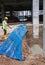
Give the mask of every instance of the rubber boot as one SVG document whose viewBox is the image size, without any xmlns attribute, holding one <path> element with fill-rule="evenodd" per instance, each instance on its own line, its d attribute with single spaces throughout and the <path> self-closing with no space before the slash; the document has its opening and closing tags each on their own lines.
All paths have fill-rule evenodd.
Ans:
<svg viewBox="0 0 45 65">
<path fill-rule="evenodd" d="M 4 39 L 7 39 L 7 35 L 4 35 Z"/>
</svg>

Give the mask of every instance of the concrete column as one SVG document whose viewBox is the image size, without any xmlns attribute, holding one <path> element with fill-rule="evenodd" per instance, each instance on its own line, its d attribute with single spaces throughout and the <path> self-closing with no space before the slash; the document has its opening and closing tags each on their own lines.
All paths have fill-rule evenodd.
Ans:
<svg viewBox="0 0 45 65">
<path fill-rule="evenodd" d="M 39 38 L 39 0 L 33 0 L 33 37 L 35 38 Z"/>
<path fill-rule="evenodd" d="M 43 49 L 45 55 L 45 0 L 43 0 Z"/>
<path fill-rule="evenodd" d="M 4 6 L 5 5 L 1 4 L 1 8 L 2 16 L 2 21 L 4 18 Z"/>
</svg>

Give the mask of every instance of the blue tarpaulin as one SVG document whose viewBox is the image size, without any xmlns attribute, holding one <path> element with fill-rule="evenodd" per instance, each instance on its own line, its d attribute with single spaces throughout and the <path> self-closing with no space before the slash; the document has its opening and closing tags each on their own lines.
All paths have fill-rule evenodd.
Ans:
<svg viewBox="0 0 45 65">
<path fill-rule="evenodd" d="M 22 40 L 27 31 L 26 26 L 27 25 L 23 24 L 19 26 L 15 29 L 13 31 L 6 40 L 4 40 L 0 46 L 0 55 L 5 55 L 13 59 L 23 60 L 22 53 Z"/>
</svg>

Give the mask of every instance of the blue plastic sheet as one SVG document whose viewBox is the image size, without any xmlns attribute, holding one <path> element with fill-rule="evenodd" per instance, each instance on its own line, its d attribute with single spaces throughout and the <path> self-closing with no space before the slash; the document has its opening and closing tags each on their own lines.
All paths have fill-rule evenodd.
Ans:
<svg viewBox="0 0 45 65">
<path fill-rule="evenodd" d="M 19 26 L 15 29 L 14 30 L 9 36 L 6 40 L 4 40 L 0 46 L 0 54 L 3 54 L 13 59 L 23 60 L 22 53 L 22 40 L 27 31 L 26 27 L 27 26 L 23 24 Z"/>
</svg>

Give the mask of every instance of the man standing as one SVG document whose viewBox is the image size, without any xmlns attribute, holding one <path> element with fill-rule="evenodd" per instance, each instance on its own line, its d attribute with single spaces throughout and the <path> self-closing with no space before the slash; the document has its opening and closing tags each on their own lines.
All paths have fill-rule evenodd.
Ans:
<svg viewBox="0 0 45 65">
<path fill-rule="evenodd" d="M 2 28 L 4 32 L 4 39 L 8 38 L 7 37 L 7 34 L 6 36 L 7 32 L 7 29 L 9 25 L 7 24 L 8 18 L 9 17 L 4 17 L 4 20 L 2 22 Z"/>
</svg>

